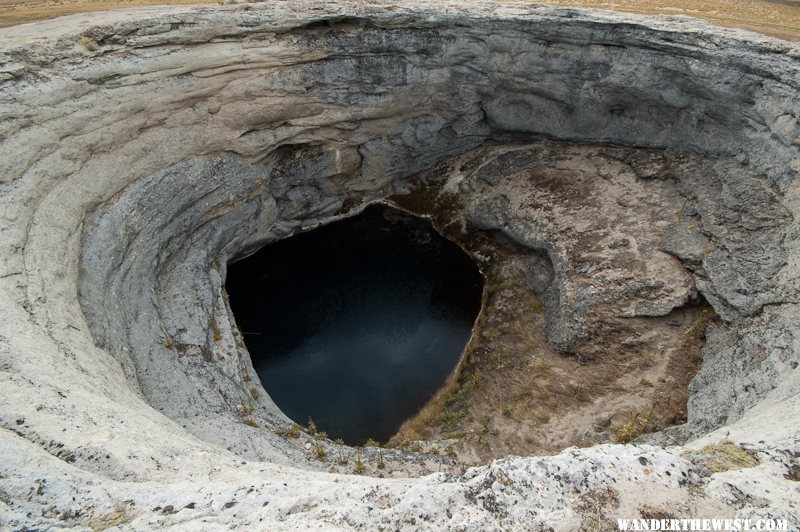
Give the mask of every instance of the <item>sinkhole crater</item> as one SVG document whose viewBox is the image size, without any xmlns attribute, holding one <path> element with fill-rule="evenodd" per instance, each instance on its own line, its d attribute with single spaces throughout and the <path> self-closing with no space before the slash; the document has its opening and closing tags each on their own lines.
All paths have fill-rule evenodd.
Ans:
<svg viewBox="0 0 800 532">
<path fill-rule="evenodd" d="M 130 527 L 314 528 L 596 529 L 599 500 L 626 518 L 647 515 L 796 517 L 800 414 L 800 46 L 695 21 L 513 3 L 426 2 L 386 7 L 334 0 L 317 5 L 289 0 L 225 6 L 176 6 L 71 17 L 0 30 L 0 317 L 0 472 L 0 521 L 18 529 L 82 528 L 131 520 Z M 480 318 L 458 371 L 406 426 L 414 425 L 395 447 L 357 449 L 288 427 L 287 412 L 341 437 L 315 412 L 292 414 L 270 382 L 262 390 L 255 367 L 268 359 L 256 350 L 259 329 L 231 310 L 222 288 L 257 249 L 312 237 L 298 233 L 333 222 L 381 200 L 433 218 L 436 227 L 478 259 L 488 278 Z M 261 300 L 276 303 L 285 337 L 309 318 L 287 318 L 287 301 L 309 305 L 305 294 L 324 284 L 318 274 L 294 291 L 278 280 Z M 760 466 L 710 475 L 706 465 L 720 445 L 764 460 Z M 328 270 L 348 255 L 343 245 L 306 263 Z M 324 388 L 295 385 L 296 396 L 332 402 Z"/>
<path fill-rule="evenodd" d="M 302 426 L 311 417 L 319 429 L 352 445 L 362 444 L 370 438 L 384 442 L 435 393 L 458 362 L 481 306 L 483 276 L 474 261 L 456 244 L 438 233 L 430 222 L 384 205 L 372 205 L 359 215 L 267 246 L 254 254 L 229 266 L 226 286 L 233 312 L 241 329 L 255 369 L 266 391 L 286 415 Z"/>
</svg>

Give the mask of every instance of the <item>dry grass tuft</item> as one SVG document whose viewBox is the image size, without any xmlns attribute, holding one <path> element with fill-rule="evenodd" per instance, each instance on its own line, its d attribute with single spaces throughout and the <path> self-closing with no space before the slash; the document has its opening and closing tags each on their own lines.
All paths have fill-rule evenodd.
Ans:
<svg viewBox="0 0 800 532">
<path fill-rule="evenodd" d="M 366 467 L 361 459 L 361 454 L 360 449 L 357 449 L 356 454 L 356 458 L 354 468 L 354 473 L 361 475 L 366 472 Z"/>
<path fill-rule="evenodd" d="M 87 36 L 83 36 L 79 41 L 79 45 L 85 49 L 89 51 L 96 51 L 99 47 L 98 43 L 91 38 Z"/>
<path fill-rule="evenodd" d="M 278 435 L 285 437 L 294 438 L 299 438 L 303 428 L 296 424 L 292 424 L 291 426 L 275 430 L 274 432 Z"/>
<path fill-rule="evenodd" d="M 219 342 L 222 338 L 221 330 L 218 324 L 215 319 L 211 318 L 209 321 L 209 328 L 212 334 L 212 337 L 215 342 Z"/>
<path fill-rule="evenodd" d="M 315 456 L 318 460 L 323 461 L 327 458 L 327 453 L 325 447 L 320 443 L 316 443 L 314 446 L 314 452 Z"/>
<path fill-rule="evenodd" d="M 655 413 L 655 409 L 651 408 L 643 417 L 641 412 L 636 412 L 631 420 L 616 430 L 614 436 L 616 441 L 623 444 L 628 443 L 645 433 L 651 426 Z"/>
<path fill-rule="evenodd" d="M 739 469 L 751 468 L 757 466 L 760 462 L 756 456 L 739 445 L 733 442 L 725 440 L 718 443 L 709 445 L 698 451 L 698 454 L 707 457 L 700 462 L 712 473 L 716 473 Z"/>
</svg>

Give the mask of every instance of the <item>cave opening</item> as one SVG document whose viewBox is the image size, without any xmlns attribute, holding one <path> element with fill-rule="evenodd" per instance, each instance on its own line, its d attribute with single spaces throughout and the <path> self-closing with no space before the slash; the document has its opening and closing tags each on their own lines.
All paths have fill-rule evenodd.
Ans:
<svg viewBox="0 0 800 532">
<path fill-rule="evenodd" d="M 408 417 L 416 413 L 442 385 L 458 363 L 481 307 L 484 279 L 476 263 L 462 248 L 436 231 L 429 221 L 382 204 L 368 206 L 361 214 L 263 247 L 257 253 L 229 265 L 226 286 L 233 312 L 263 387 L 287 417 L 304 426 L 311 417 L 319 430 L 358 446 L 370 438 L 385 443 Z"/>
</svg>

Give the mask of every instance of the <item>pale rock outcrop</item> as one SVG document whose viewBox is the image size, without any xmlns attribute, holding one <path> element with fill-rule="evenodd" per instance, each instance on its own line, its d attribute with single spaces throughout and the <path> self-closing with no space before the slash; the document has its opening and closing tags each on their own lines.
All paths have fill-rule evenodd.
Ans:
<svg viewBox="0 0 800 532">
<path fill-rule="evenodd" d="M 326 527 L 333 528 L 574 529 L 593 515 L 637 517 L 643 505 L 661 506 L 680 516 L 772 516 L 800 522 L 798 483 L 788 474 L 799 453 L 800 272 L 800 187 L 800 49 L 797 45 L 682 18 L 656 18 L 535 6 L 430 1 L 410 7 L 291 2 L 252 5 L 154 8 L 80 15 L 0 30 L 0 379 L 0 523 L 10 528 L 61 526 L 196 529 Z M 580 211 L 540 213 L 507 170 L 531 168 L 538 149 L 521 150 L 518 159 L 480 170 L 464 183 L 482 186 L 467 210 L 468 220 L 548 253 L 557 280 L 548 304 L 551 342 L 569 350 L 593 310 L 607 304 L 619 316 L 664 314 L 700 292 L 724 320 L 709 333 L 703 367 L 692 385 L 688 423 L 650 441 L 690 442 L 683 447 L 620 446 L 568 449 L 554 457 L 512 457 L 461 473 L 438 461 L 390 453 L 389 479 L 333 474 L 304 447 L 271 431 L 286 420 L 260 387 L 222 294 L 226 263 L 262 244 L 357 211 L 365 203 L 408 189 L 407 177 L 492 143 L 526 142 L 544 137 L 560 141 L 599 143 L 604 147 L 585 185 L 609 202 L 597 180 L 609 171 L 641 198 L 671 179 L 697 229 L 658 220 L 601 241 L 620 249 L 626 237 L 643 240 L 636 259 L 646 277 L 661 280 L 626 292 L 624 278 L 608 277 L 597 286 L 577 262 L 562 215 L 580 221 Z M 761 466 L 704 477 L 690 453 L 726 437 L 757 453 Z M 96 51 L 78 44 L 83 35 L 95 41 Z M 619 213 L 636 212 L 622 197 Z M 260 429 L 241 423 L 250 414 Z"/>
</svg>

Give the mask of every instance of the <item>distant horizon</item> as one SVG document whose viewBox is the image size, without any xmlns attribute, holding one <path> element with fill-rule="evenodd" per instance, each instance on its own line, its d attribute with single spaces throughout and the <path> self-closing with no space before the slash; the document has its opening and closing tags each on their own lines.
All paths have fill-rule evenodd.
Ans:
<svg viewBox="0 0 800 532">
<path fill-rule="evenodd" d="M 675 0 L 664 2 L 653 0 L 618 0 L 613 2 L 602 0 L 537 0 L 530 2 L 518 2 L 514 0 L 498 0 L 498 4 L 526 3 L 581 8 L 592 8 L 646 15 L 682 15 L 691 16 L 719 26 L 743 29 L 791 41 L 800 41 L 800 0 L 753 0 L 744 2 L 733 0 Z M 229 4 L 252 3 L 247 0 L 68 0 L 56 3 L 51 0 L 0 0 L 0 29 L 20 24 L 81 13 L 124 9 L 129 8 L 180 5 Z"/>
</svg>

